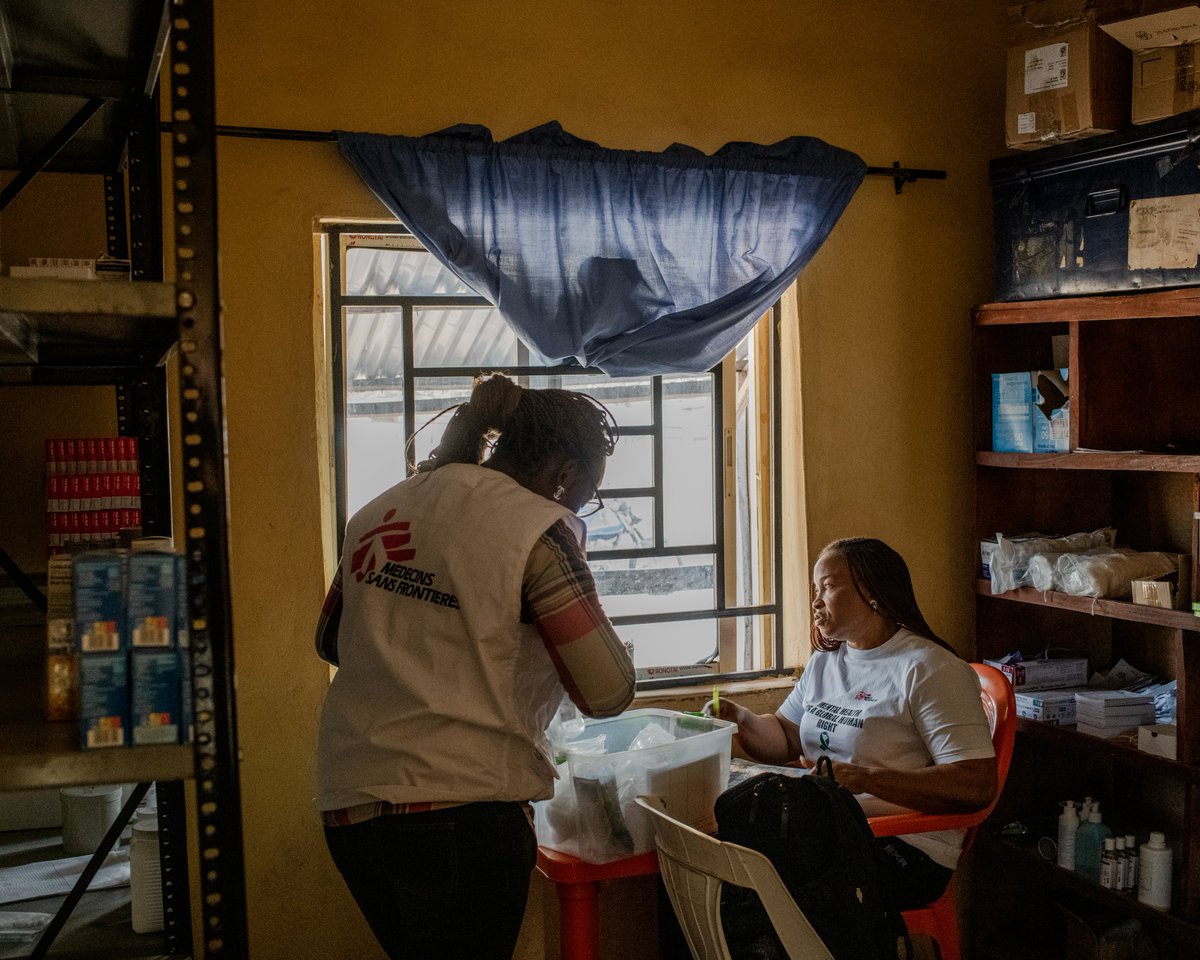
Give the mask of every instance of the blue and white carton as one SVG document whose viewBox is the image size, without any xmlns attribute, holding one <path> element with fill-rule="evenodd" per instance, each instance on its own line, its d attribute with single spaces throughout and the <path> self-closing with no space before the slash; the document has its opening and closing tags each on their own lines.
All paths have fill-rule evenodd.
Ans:
<svg viewBox="0 0 1200 960">
<path fill-rule="evenodd" d="M 75 558 L 72 570 L 75 638 L 79 656 L 80 717 L 80 743 L 83 750 L 126 746 L 129 742 L 129 700 L 125 595 L 125 556 L 120 550 L 81 554 Z"/>
<path fill-rule="evenodd" d="M 179 743 L 183 735 L 181 682 L 182 671 L 176 634 L 177 574 L 177 558 L 173 553 L 137 549 L 128 558 L 127 606 L 130 637 L 130 673 L 132 741 L 134 745 Z"/>
<path fill-rule="evenodd" d="M 992 450 L 998 452 L 1033 452 L 1033 434 L 1031 414 L 1033 387 L 1029 372 L 992 374 Z"/>
<path fill-rule="evenodd" d="M 1034 379 L 1031 407 L 1033 443 L 1033 452 L 1040 453 L 1067 452 L 1070 448 L 1070 409 L 1068 385 L 1068 368 L 1035 371 L 1031 375 Z"/>
</svg>

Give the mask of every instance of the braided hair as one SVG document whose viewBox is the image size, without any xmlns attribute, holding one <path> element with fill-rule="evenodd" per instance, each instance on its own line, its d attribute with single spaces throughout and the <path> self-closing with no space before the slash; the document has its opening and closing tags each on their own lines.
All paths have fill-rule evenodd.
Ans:
<svg viewBox="0 0 1200 960">
<path fill-rule="evenodd" d="M 957 655 L 956 651 L 932 630 L 918 606 L 908 568 L 901 555 L 883 541 L 873 538 L 848 538 L 832 541 L 821 553 L 839 553 L 846 561 L 852 580 L 859 595 L 886 619 L 934 642 Z M 813 650 L 835 651 L 841 643 L 822 635 L 814 622 L 810 629 L 810 644 Z"/>
<path fill-rule="evenodd" d="M 600 476 L 604 459 L 613 453 L 619 434 L 615 419 L 605 406 L 586 394 L 562 389 L 528 389 L 520 386 L 501 373 L 476 378 L 469 401 L 456 407 L 442 438 L 429 457 L 414 466 L 418 473 L 432 471 L 448 463 L 481 464 L 489 455 L 527 469 L 535 469 L 556 457 L 579 460 L 594 476 Z"/>
</svg>

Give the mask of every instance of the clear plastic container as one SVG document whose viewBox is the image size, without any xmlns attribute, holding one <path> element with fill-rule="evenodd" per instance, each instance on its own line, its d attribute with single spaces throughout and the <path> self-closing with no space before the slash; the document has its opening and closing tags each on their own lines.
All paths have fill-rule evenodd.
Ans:
<svg viewBox="0 0 1200 960">
<path fill-rule="evenodd" d="M 736 724 L 714 718 L 650 708 L 628 711 L 616 717 L 586 720 L 582 734 L 562 745 L 567 761 L 559 766 L 560 779 L 553 799 L 535 804 L 539 842 L 593 863 L 604 863 L 651 850 L 654 846 L 652 823 L 634 801 L 639 794 L 661 796 L 671 816 L 706 832 L 715 831 L 714 800 L 728 785 L 732 738 Z"/>
</svg>

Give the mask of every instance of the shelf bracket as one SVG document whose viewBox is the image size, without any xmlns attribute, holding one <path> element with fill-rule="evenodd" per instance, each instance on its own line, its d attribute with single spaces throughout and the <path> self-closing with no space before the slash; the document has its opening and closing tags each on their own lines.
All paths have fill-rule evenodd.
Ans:
<svg viewBox="0 0 1200 960">
<path fill-rule="evenodd" d="M 47 598 L 37 586 L 1 546 L 0 548 L 0 567 L 14 583 L 43 614 L 47 612 Z"/>
<path fill-rule="evenodd" d="M 908 168 L 902 167 L 898 160 L 889 167 L 868 166 L 866 172 L 867 176 L 887 176 L 893 178 L 896 194 L 901 195 L 904 184 L 914 182 L 920 179 L 946 180 L 947 172 L 943 170 L 930 169 Z"/>
<path fill-rule="evenodd" d="M 101 98 L 92 98 L 59 130 L 38 155 L 7 184 L 0 193 L 0 212 L 10 203 L 38 173 L 45 169 L 66 144 L 79 132 L 104 105 L 106 101 Z"/>
</svg>

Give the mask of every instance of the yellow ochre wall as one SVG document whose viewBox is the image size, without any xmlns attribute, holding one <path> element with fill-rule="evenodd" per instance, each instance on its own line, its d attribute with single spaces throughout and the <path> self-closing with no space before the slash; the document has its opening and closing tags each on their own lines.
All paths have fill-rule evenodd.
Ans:
<svg viewBox="0 0 1200 960">
<path fill-rule="evenodd" d="M 768 143 L 796 134 L 814 135 L 860 154 L 869 164 L 945 168 L 949 179 L 911 184 L 897 197 L 889 178 L 868 178 L 801 281 L 797 306 L 803 391 L 785 402 L 802 406 L 803 476 L 809 554 L 836 536 L 881 535 L 907 556 L 929 622 L 963 651 L 970 653 L 974 557 L 969 389 L 969 307 L 990 298 L 992 277 L 987 159 L 1003 152 L 1003 53 L 1000 4 L 918 0 L 847 3 L 842 0 L 659 0 L 391 2 L 256 4 L 219 0 L 216 5 L 218 123 L 245 126 L 422 134 L 460 122 L 483 123 L 500 139 L 555 118 L 574 134 L 612 147 L 657 150 L 679 141 L 710 151 L 733 139 Z M 325 585 L 324 531 L 329 521 L 313 310 L 312 232 L 318 217 L 385 217 L 385 211 L 329 144 L 222 138 L 218 142 L 219 229 L 224 300 L 234 622 L 251 949 L 256 960 L 379 956 L 330 862 L 310 805 L 315 727 L 328 675 L 312 652 L 312 629 Z M 636 896 L 605 891 L 603 958 L 654 958 L 653 886 L 630 885 Z M 536 882 L 518 956 L 523 960 L 557 957 L 556 908 L 545 884 Z M 806 603 L 806 583 L 788 584 L 790 602 Z"/>
<path fill-rule="evenodd" d="M 1002 50 L 999 4 L 941 2 L 695 2 L 491 2 L 299 4 L 283 10 L 225 1 L 217 4 L 218 120 L 234 125 L 422 134 L 460 122 L 484 123 L 500 139 L 554 118 L 576 135 L 614 147 L 656 150 L 678 141 L 710 151 L 733 139 L 772 142 L 794 134 L 811 134 L 860 153 L 869 164 L 946 168 L 948 180 L 913 184 L 898 198 L 889 179 L 867 180 L 802 281 L 800 302 L 808 540 L 812 552 L 833 537 L 861 533 L 884 536 L 908 557 L 930 622 L 965 648 L 970 644 L 972 544 L 968 309 L 990 297 L 992 254 L 986 160 L 1002 152 Z M 308 234 L 318 216 L 378 216 L 383 210 L 329 145 L 222 138 L 219 145 L 222 265 L 225 301 L 236 631 L 252 945 L 256 957 L 363 956 L 363 931 L 324 856 L 308 805 L 313 733 L 326 673 L 311 655 L 311 625 L 322 592 L 319 474 L 315 439 Z M 640 899 L 631 929 L 621 910 L 605 912 L 605 956 L 653 956 L 653 908 Z M 529 921 L 521 956 L 556 956 L 552 896 L 547 931 Z"/>
</svg>

